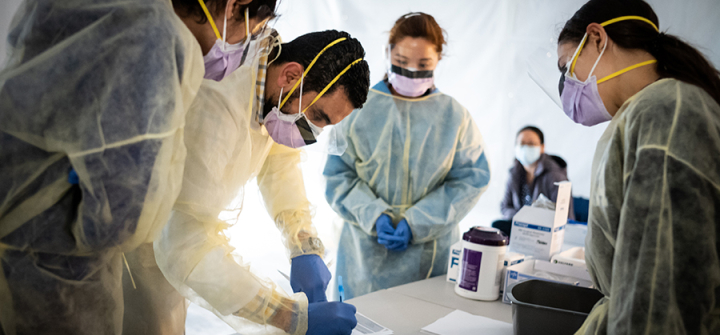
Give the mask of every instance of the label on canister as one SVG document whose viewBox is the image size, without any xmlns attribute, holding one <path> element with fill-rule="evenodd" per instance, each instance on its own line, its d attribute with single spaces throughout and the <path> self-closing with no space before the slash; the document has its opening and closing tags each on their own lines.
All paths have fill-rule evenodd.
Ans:
<svg viewBox="0 0 720 335">
<path fill-rule="evenodd" d="M 478 280 L 482 258 L 482 252 L 471 250 L 467 248 L 463 250 L 462 264 L 460 268 L 460 275 L 458 279 L 459 287 L 466 290 L 477 292 Z"/>
</svg>

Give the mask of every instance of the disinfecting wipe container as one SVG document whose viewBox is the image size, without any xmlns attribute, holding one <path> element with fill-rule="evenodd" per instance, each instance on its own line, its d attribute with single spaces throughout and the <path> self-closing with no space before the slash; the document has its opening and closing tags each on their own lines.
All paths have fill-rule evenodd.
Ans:
<svg viewBox="0 0 720 335">
<path fill-rule="evenodd" d="M 476 226 L 463 234 L 463 238 L 459 272 L 455 288 L 455 292 L 459 295 L 471 299 L 492 301 L 499 299 L 500 284 L 505 254 L 507 249 L 508 239 L 500 230 L 493 228 Z"/>
</svg>

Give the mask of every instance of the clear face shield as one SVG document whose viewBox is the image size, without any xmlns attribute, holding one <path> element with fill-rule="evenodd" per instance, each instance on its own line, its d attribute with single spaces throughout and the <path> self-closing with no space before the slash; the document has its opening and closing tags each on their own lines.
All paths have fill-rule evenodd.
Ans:
<svg viewBox="0 0 720 335">
<path fill-rule="evenodd" d="M 308 151 L 318 152 L 331 155 L 342 156 L 348 146 L 345 136 L 342 130 L 341 122 L 334 125 L 329 125 L 322 128 L 322 132 L 317 135 L 313 144 L 306 147 Z M 297 127 L 301 128 L 300 123 Z"/>
<path fill-rule="evenodd" d="M 560 93 L 564 84 L 564 73 L 560 73 L 560 79 L 557 83 L 558 73 L 557 59 L 558 61 L 557 49 L 548 46 L 539 48 L 531 54 L 527 61 L 528 75 L 557 106 L 562 109 L 562 102 L 560 97 Z"/>
<path fill-rule="evenodd" d="M 573 71 L 574 62 L 576 62 L 588 36 L 585 34 L 572 56 L 565 64 L 558 64 L 557 44 L 553 43 L 545 47 L 540 48 L 531 54 L 527 62 L 529 77 L 563 110 L 562 94 L 565 89 L 566 79 L 581 83 Z M 630 66 L 600 79 L 592 79 L 597 83 L 594 85 L 600 84 L 624 73 L 640 67 L 656 63 L 657 61 L 653 59 Z M 622 16 L 600 23 L 601 26 L 605 27 L 613 23 L 630 20 L 635 20 L 642 21 L 652 26 L 658 33 L 660 32 L 656 24 L 644 17 L 629 15 L 631 16 Z M 589 81 L 604 52 L 607 45 L 607 39 L 605 39 L 605 46 L 599 56 L 596 60 L 588 76 Z M 560 71 L 559 82 L 555 81 L 558 75 Z M 600 100 L 598 96 L 596 100 Z"/>
</svg>

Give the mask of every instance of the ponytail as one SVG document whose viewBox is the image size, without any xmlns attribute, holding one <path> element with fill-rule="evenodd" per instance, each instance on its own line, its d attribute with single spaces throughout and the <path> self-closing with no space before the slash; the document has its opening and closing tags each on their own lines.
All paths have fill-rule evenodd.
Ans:
<svg viewBox="0 0 720 335">
<path fill-rule="evenodd" d="M 659 33 L 654 43 L 648 46 L 647 50 L 651 55 L 657 59 L 657 70 L 661 78 L 673 78 L 699 87 L 706 91 L 719 105 L 720 103 L 720 72 L 696 49 L 685 42 L 674 36 L 663 33 Z"/>
</svg>

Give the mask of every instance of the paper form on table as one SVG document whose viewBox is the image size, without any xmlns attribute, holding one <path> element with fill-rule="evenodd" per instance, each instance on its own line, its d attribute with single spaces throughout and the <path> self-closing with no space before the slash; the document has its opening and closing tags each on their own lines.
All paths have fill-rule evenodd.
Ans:
<svg viewBox="0 0 720 335">
<path fill-rule="evenodd" d="M 360 313 L 356 313 L 356 318 L 358 322 L 356 327 L 353 331 L 351 335 L 392 335 L 393 331 L 386 328 L 382 326 L 370 319 Z M 290 277 L 285 273 L 283 271 L 277 270 L 279 273 L 289 281 Z"/>
<path fill-rule="evenodd" d="M 423 328 L 422 332 L 430 334 L 445 335 L 459 335 L 472 334 L 495 335 L 513 335 L 513 328 L 512 324 L 495 320 L 488 318 L 471 314 L 460 310 L 455 310 L 446 316 Z"/>
<path fill-rule="evenodd" d="M 356 327 L 357 328 L 353 329 L 352 335 L 366 335 L 370 334 L 377 335 L 389 335 L 393 334 L 393 331 L 386 328 L 377 323 L 363 315 L 359 313 L 356 313 L 356 317 L 358 322 Z"/>
</svg>

